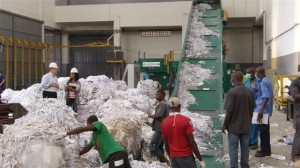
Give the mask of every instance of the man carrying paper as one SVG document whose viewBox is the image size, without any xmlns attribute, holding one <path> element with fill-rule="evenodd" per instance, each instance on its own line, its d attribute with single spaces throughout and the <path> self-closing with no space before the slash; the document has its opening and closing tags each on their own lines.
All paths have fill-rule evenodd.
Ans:
<svg viewBox="0 0 300 168">
<path fill-rule="evenodd" d="M 269 156 L 271 155 L 270 134 L 270 126 L 269 119 L 272 115 L 273 109 L 273 87 L 271 81 L 266 77 L 265 68 L 261 66 L 256 69 L 256 75 L 259 80 L 258 91 L 256 97 L 256 105 L 257 105 L 253 115 L 252 122 L 254 124 L 260 124 L 259 129 L 260 133 L 261 145 L 261 150 L 257 151 L 255 156 L 258 157 L 262 157 Z"/>
</svg>

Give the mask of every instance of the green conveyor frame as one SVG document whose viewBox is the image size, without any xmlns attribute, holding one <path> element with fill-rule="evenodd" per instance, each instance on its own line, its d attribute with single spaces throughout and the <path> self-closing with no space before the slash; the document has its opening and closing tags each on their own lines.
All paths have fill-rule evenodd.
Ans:
<svg viewBox="0 0 300 168">
<path fill-rule="evenodd" d="M 223 168 L 225 164 L 216 160 L 223 157 L 223 136 L 221 132 L 221 123 L 218 115 L 223 113 L 223 76 L 222 37 L 222 12 L 220 2 L 220 0 L 193 0 L 189 16 L 187 28 L 179 62 L 177 74 L 177 79 L 181 78 L 180 77 L 180 73 L 182 66 L 182 62 L 187 61 L 192 64 L 196 64 L 200 61 L 205 62 L 201 66 L 204 68 L 210 69 L 213 79 L 208 80 L 204 82 L 204 85 L 200 86 L 194 90 L 188 90 L 193 94 L 196 99 L 196 104 L 192 105 L 188 107 L 190 111 L 210 116 L 214 124 L 215 128 L 216 135 L 214 136 L 214 140 L 208 150 L 209 155 L 204 153 L 203 157 L 205 161 L 208 168 Z M 212 10 L 206 10 L 203 14 L 201 21 L 205 25 L 211 29 L 220 33 L 220 37 L 212 36 L 207 36 L 203 37 L 204 40 L 209 42 L 211 45 L 206 47 L 210 49 L 210 56 L 199 56 L 198 58 L 188 59 L 185 54 L 186 44 L 190 29 L 193 9 L 193 6 L 199 3 L 208 3 L 212 6 Z M 177 96 L 180 83 L 180 81 L 176 79 L 175 88 L 171 96 Z"/>
</svg>

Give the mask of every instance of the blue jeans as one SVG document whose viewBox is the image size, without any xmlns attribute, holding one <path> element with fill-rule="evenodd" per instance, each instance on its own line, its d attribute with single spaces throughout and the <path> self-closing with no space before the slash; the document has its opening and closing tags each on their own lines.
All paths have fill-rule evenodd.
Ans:
<svg viewBox="0 0 300 168">
<path fill-rule="evenodd" d="M 259 125 L 257 124 L 252 124 L 251 127 L 249 141 L 249 146 L 257 145 L 258 144 L 258 140 L 259 130 L 258 132 L 259 128 Z"/>
<path fill-rule="evenodd" d="M 233 168 L 238 168 L 238 150 L 239 144 L 240 142 L 241 150 L 241 160 L 240 164 L 241 168 L 249 168 L 249 163 L 248 165 L 249 157 L 249 134 L 238 134 L 238 135 L 231 133 L 228 134 L 229 147 L 230 163 L 230 167 Z"/>
<path fill-rule="evenodd" d="M 76 99 L 67 99 L 66 102 L 67 100 L 67 105 L 71 107 L 72 107 L 73 111 L 76 112 L 77 112 L 77 106 Z"/>
</svg>

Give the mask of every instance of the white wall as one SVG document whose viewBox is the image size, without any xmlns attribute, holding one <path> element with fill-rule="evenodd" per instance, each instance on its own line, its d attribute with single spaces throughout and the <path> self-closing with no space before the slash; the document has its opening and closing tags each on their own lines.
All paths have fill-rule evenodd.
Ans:
<svg viewBox="0 0 300 168">
<path fill-rule="evenodd" d="M 0 8 L 7 11 L 25 16 L 36 19 L 40 20 L 41 18 L 41 1 L 39 0 L 0 0 Z"/>
<path fill-rule="evenodd" d="M 229 17 L 256 17 L 257 13 L 257 4 L 259 0 L 221 0 L 223 10 L 226 10 L 228 13 Z"/>
<path fill-rule="evenodd" d="M 264 17 L 264 26 L 265 32 L 264 36 L 265 40 L 265 49 L 271 46 L 271 55 L 272 63 L 270 59 L 267 61 L 271 62 L 272 68 L 281 71 L 280 69 L 288 69 L 292 66 L 281 62 L 280 63 L 277 61 L 296 62 L 295 64 L 300 63 L 298 59 L 292 56 L 282 59 L 281 57 L 294 54 L 300 51 L 299 39 L 300 33 L 300 25 L 296 26 L 300 21 L 300 1 L 294 0 L 261 0 L 257 5 L 257 17 L 261 16 L 265 10 Z M 268 59 L 267 58 L 266 53 L 266 49 L 264 52 L 264 60 Z M 292 59 L 290 61 L 285 59 Z M 293 72 L 290 69 L 289 72 Z"/>
<path fill-rule="evenodd" d="M 8 11 L 17 14 L 34 19 L 43 21 L 45 22 L 45 26 L 55 28 L 59 28 L 54 19 L 55 13 L 55 0 L 0 0 L 0 9 Z"/>
<path fill-rule="evenodd" d="M 132 63 L 136 60 L 138 59 L 138 54 L 139 50 L 141 51 L 141 55 L 139 56 L 143 57 L 143 53 L 145 52 L 146 54 L 146 58 L 163 58 L 164 54 L 168 54 L 170 50 L 175 50 L 175 60 L 179 60 L 179 54 L 181 50 L 182 42 L 182 32 L 180 31 L 172 31 L 170 37 L 141 37 L 141 32 L 137 31 L 135 32 L 123 32 L 122 35 L 122 40 L 121 44 L 127 63 Z"/>
<path fill-rule="evenodd" d="M 182 15 L 185 13 L 189 13 L 191 5 L 191 1 L 183 1 L 179 2 L 169 2 L 147 3 L 114 4 L 94 5 L 86 5 L 58 6 L 56 8 L 56 13 L 55 18 L 56 22 L 62 23 L 81 22 L 92 22 L 109 21 L 113 21 L 116 16 L 120 16 L 120 27 L 141 27 L 174 26 L 182 26 L 183 22 Z"/>
<path fill-rule="evenodd" d="M 63 30 L 66 31 L 90 31 L 88 30 L 94 31 L 113 30 L 113 23 L 106 24 L 102 23 L 94 24 L 81 23 L 77 23 L 75 24 L 63 24 Z"/>
<path fill-rule="evenodd" d="M 45 26 L 54 28 L 59 29 L 61 29 L 61 26 L 56 23 L 55 18 L 55 0 L 39 0 L 42 1 L 42 9 L 41 14 L 42 12 L 41 17 L 42 15 L 41 20 L 43 20 L 45 22 Z"/>
</svg>

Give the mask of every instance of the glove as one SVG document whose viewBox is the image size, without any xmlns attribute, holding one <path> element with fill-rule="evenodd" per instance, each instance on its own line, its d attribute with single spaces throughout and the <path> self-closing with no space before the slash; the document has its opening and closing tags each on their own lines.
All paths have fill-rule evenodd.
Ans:
<svg viewBox="0 0 300 168">
<path fill-rule="evenodd" d="M 142 114 L 142 119 L 147 119 L 148 118 L 148 114 L 144 114 L 143 116 Z"/>
<path fill-rule="evenodd" d="M 59 134 L 57 135 L 59 138 L 63 138 L 67 136 L 67 133 L 65 132 L 59 132 L 61 133 L 57 133 Z"/>
<path fill-rule="evenodd" d="M 201 168 L 206 168 L 205 162 L 203 160 L 198 162 L 200 162 L 200 164 Z"/>
</svg>

